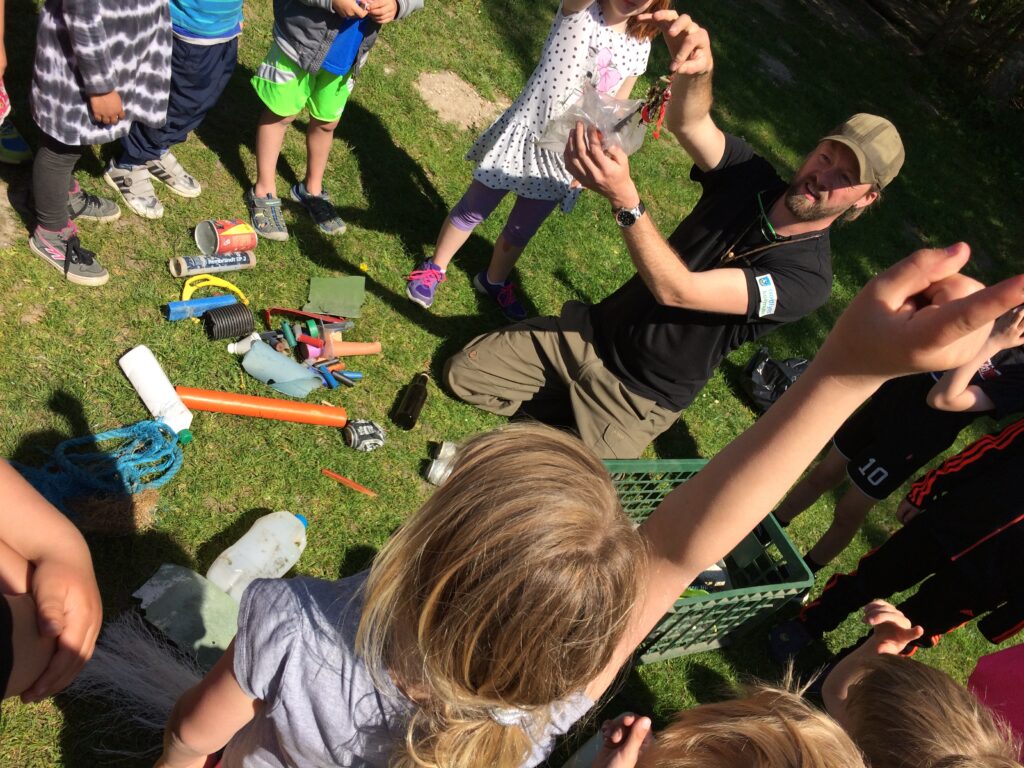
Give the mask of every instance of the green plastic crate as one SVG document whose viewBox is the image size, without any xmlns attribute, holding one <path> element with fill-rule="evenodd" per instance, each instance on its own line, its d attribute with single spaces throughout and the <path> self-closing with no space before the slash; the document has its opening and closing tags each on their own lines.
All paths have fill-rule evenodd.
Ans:
<svg viewBox="0 0 1024 768">
<path fill-rule="evenodd" d="M 705 595 L 679 599 L 648 636 L 639 649 L 641 663 L 647 663 L 721 647 L 743 631 L 766 620 L 790 600 L 806 593 L 814 583 L 814 578 L 792 543 L 773 517 L 769 516 L 758 528 L 759 537 L 751 533 L 724 559 L 734 588 Z M 605 463 L 627 514 L 638 523 L 646 518 L 668 492 L 695 475 L 707 462 L 702 459 L 679 459 L 675 460 L 609 460 Z"/>
</svg>

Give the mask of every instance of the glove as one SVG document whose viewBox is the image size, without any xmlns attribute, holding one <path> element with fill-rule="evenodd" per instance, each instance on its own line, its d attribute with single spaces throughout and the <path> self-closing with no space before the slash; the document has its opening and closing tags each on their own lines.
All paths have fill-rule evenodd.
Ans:
<svg viewBox="0 0 1024 768">
<path fill-rule="evenodd" d="M 385 444 L 386 432 L 380 425 L 373 421 L 367 420 L 352 420 L 343 428 L 344 438 L 347 445 L 359 451 L 369 452 L 381 447 Z"/>
</svg>

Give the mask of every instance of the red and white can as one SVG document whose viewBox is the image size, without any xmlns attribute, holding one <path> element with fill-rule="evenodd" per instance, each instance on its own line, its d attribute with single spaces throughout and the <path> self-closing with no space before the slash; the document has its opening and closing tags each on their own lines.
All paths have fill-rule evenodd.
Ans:
<svg viewBox="0 0 1024 768">
<path fill-rule="evenodd" d="M 229 219 L 227 220 L 206 220 L 199 223 L 195 229 L 195 241 L 201 252 L 206 256 L 239 252 L 252 251 L 257 246 L 257 235 L 251 225 L 239 219 Z"/>
</svg>

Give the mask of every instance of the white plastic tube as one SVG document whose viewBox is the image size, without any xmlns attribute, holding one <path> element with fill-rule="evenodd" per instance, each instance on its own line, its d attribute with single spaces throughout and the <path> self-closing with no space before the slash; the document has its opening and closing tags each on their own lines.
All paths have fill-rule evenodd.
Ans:
<svg viewBox="0 0 1024 768">
<path fill-rule="evenodd" d="M 187 443 L 192 439 L 189 429 L 194 416 L 183 403 L 157 360 L 149 348 L 144 345 L 138 345 L 120 358 L 119 365 L 153 417 L 166 423 L 178 436 L 181 443 Z"/>
</svg>

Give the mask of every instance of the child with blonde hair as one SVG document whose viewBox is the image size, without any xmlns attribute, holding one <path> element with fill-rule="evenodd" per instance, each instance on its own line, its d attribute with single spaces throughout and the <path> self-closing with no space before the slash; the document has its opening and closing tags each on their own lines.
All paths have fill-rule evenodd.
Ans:
<svg viewBox="0 0 1024 768">
<path fill-rule="evenodd" d="M 846 729 L 873 768 L 1019 768 L 1020 745 L 1007 725 L 996 718 L 971 692 L 942 671 L 899 654 L 925 631 L 919 626 L 912 626 L 906 616 L 891 604 L 878 599 L 865 608 L 865 622 L 873 627 L 873 633 L 865 642 L 842 659 L 824 682 L 823 696 L 827 709 Z"/>
<path fill-rule="evenodd" d="M 636 647 L 699 571 L 728 552 L 765 516 L 845 417 L 889 377 L 960 364 L 980 346 L 995 316 L 1024 300 L 1024 275 L 988 289 L 959 273 L 969 254 L 962 244 L 944 250 L 919 251 L 870 282 L 844 313 L 807 371 L 773 408 L 690 480 L 673 491 L 636 532 L 623 513 L 601 462 L 574 438 L 539 427 L 518 427 L 471 440 L 457 460 L 451 476 L 383 548 L 369 571 L 334 583 L 310 579 L 256 581 L 243 595 L 236 641 L 208 676 L 178 700 L 166 729 L 160 768 L 197 768 L 226 744 L 222 766 L 359 765 L 447 768 L 534 766 L 545 757 L 556 734 L 564 732 L 608 689 Z"/>
<path fill-rule="evenodd" d="M 860 751 L 839 724 L 826 714 L 812 707 L 786 679 L 780 688 L 762 684 L 748 688 L 742 696 L 726 701 L 702 705 L 678 713 L 670 725 L 651 737 L 649 719 L 627 714 L 602 724 L 602 745 L 590 768 L 781 768 L 863 768 L 864 762 Z"/>
</svg>

